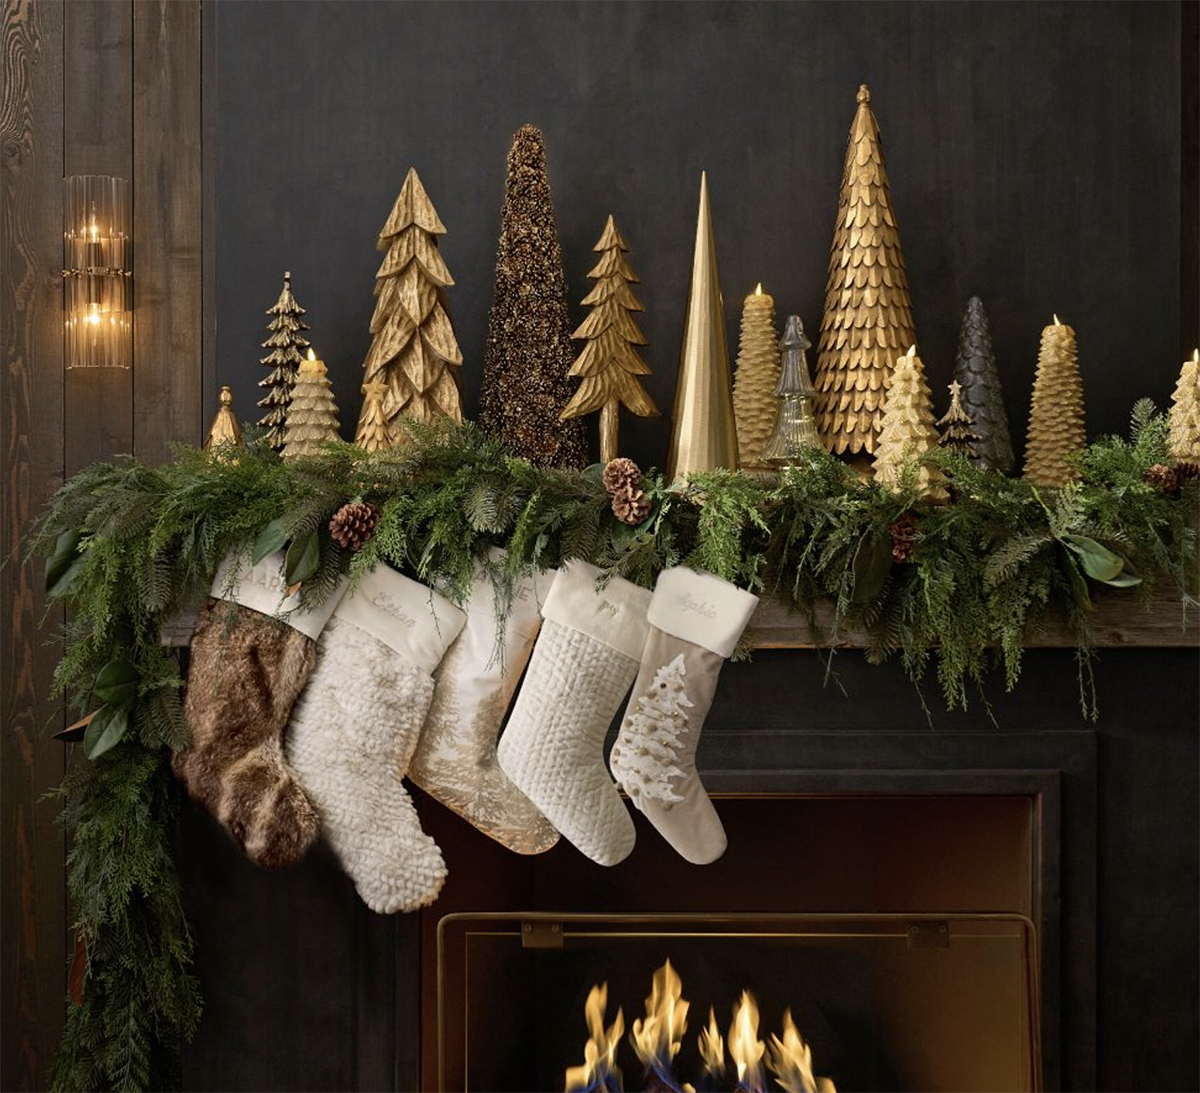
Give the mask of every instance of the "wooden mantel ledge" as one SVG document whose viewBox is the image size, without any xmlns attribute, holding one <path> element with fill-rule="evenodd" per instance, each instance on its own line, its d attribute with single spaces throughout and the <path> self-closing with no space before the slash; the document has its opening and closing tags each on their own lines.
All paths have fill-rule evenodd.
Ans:
<svg viewBox="0 0 1200 1093">
<path fill-rule="evenodd" d="M 1149 607 L 1143 608 L 1132 593 L 1113 590 L 1093 590 L 1095 609 L 1092 621 L 1092 641 L 1097 648 L 1200 648 L 1200 609 L 1190 609 L 1185 622 L 1178 592 L 1163 586 Z M 863 648 L 866 644 L 866 632 L 843 624 L 835 642 L 830 641 L 834 615 L 832 603 L 818 601 L 816 614 L 821 635 L 812 634 L 805 615 L 788 611 L 780 601 L 764 597 L 751 619 L 746 634 L 755 649 L 797 649 L 835 646 L 839 648 Z M 1050 614 L 1042 632 L 1031 632 L 1026 639 L 1026 648 L 1073 648 L 1076 642 L 1061 616 Z"/>
</svg>

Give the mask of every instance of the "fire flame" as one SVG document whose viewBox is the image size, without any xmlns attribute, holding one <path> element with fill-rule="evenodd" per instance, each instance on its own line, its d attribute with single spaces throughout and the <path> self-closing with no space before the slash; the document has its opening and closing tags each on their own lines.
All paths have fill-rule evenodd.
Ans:
<svg viewBox="0 0 1200 1093">
<path fill-rule="evenodd" d="M 708 1026 L 700 1031 L 698 1044 L 700 1053 L 706 1072 L 714 1078 L 723 1076 L 725 1069 L 724 1042 L 719 1029 L 713 1008 L 710 1006 Z"/>
<path fill-rule="evenodd" d="M 814 1076 L 812 1068 L 812 1051 L 799 1034 L 789 1009 L 784 1012 L 782 1041 L 776 1034 L 771 1036 L 768 1066 L 781 1088 L 787 1093 L 836 1093 L 834 1083 L 828 1078 Z"/>
<path fill-rule="evenodd" d="M 765 1089 L 761 1065 L 766 1046 L 758 1037 L 759 1013 L 754 997 L 749 991 L 743 990 L 739 1001 L 734 1010 L 733 1020 L 728 1033 L 729 1052 L 735 1064 L 737 1073 L 737 1089 L 755 1093 L 762 1093 Z"/>
<path fill-rule="evenodd" d="M 585 1005 L 585 1017 L 590 1036 L 584 1047 L 584 1065 L 567 1068 L 565 1074 L 565 1093 L 587 1090 L 620 1090 L 622 1086 L 622 1075 L 614 1060 L 624 1029 L 623 1009 L 619 1008 L 614 1022 L 606 1030 L 604 1022 L 607 1005 L 607 983 L 592 986 Z"/>
<path fill-rule="evenodd" d="M 682 998 L 682 981 L 668 960 L 653 974 L 651 994 L 645 999 L 646 1017 L 633 1021 L 630 1039 L 640 1061 L 649 1068 L 655 1070 L 664 1078 L 669 1074 L 671 1062 L 681 1049 L 689 1003 Z"/>
</svg>

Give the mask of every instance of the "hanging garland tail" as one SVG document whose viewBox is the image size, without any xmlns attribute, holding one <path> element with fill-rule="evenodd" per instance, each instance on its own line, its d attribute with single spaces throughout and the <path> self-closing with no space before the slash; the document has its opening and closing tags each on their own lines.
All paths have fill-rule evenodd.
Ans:
<svg viewBox="0 0 1200 1093">
<path fill-rule="evenodd" d="M 160 642 L 164 626 L 202 601 L 224 556 L 234 547 L 251 545 L 255 557 L 285 549 L 287 579 L 310 606 L 321 602 L 347 573 L 355 579 L 382 561 L 465 602 L 477 561 L 496 545 L 505 549 L 510 578 L 577 557 L 649 589 L 662 569 L 682 563 L 775 598 L 812 619 L 818 598 L 832 600 L 836 627 L 851 624 L 870 635 L 866 655 L 874 663 L 896 655 L 916 681 L 933 662 L 947 705 L 966 707 L 969 688 L 997 661 L 1010 688 L 1017 683 L 1026 633 L 1055 603 L 1064 605 L 1087 673 L 1091 592 L 1099 583 L 1127 589 L 1148 604 L 1156 581 L 1171 580 L 1193 606 L 1200 479 L 1168 456 L 1168 420 L 1144 399 L 1135 407 L 1131 438 L 1104 438 L 1076 457 L 1079 480 L 1056 490 L 979 469 L 960 453 L 934 449 L 925 458 L 951 483 L 954 504 L 931 504 L 922 497 L 920 468 L 909 463 L 889 487 L 863 482 L 844 464 L 815 448 L 773 480 L 717 470 L 674 485 L 625 461 L 581 471 L 535 469 L 474 428 L 405 424 L 412 442 L 379 453 L 336 442 L 305 458 L 282 461 L 262 430 L 247 429 L 247 448 L 234 460 L 179 446 L 171 463 L 152 468 L 130 459 L 88 467 L 62 486 L 38 524 L 31 548 L 46 557 L 47 595 L 69 607 L 72 620 L 54 686 L 80 720 L 62 735 L 80 743 L 60 792 L 73 846 L 68 863 L 76 939 L 67 1022 L 53 1079 L 55 1088 L 171 1088 L 179 1084 L 179 1045 L 195 1028 L 201 1004 L 170 845 L 178 800 L 168 755 L 187 744 L 178 661 Z M 1085 673 L 1081 692 L 1085 715 L 1096 715 Z"/>
</svg>

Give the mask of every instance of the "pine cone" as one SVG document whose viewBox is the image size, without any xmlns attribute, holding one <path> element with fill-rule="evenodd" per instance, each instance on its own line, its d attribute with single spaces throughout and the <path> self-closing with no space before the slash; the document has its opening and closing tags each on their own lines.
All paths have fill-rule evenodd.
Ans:
<svg viewBox="0 0 1200 1093">
<path fill-rule="evenodd" d="M 351 501 L 345 504 L 334 514 L 329 523 L 329 529 L 332 537 L 341 547 L 356 553 L 372 535 L 380 517 L 380 509 L 375 505 L 368 502 Z"/>
<path fill-rule="evenodd" d="M 617 518 L 626 524 L 635 525 L 642 523 L 649 515 L 651 510 L 651 504 L 644 491 L 633 487 L 627 487 L 614 494 L 611 504 L 612 510 Z"/>
<path fill-rule="evenodd" d="M 909 559 L 914 549 L 919 527 L 919 522 L 915 516 L 906 513 L 890 524 L 888 530 L 892 540 L 892 557 L 897 562 L 904 562 Z"/>
<path fill-rule="evenodd" d="M 627 489 L 635 490 L 641 485 L 642 473 L 635 462 L 625 457 L 619 457 L 612 460 L 605 466 L 602 478 L 605 489 L 610 493 L 616 495 Z"/>
<path fill-rule="evenodd" d="M 1173 467 L 1162 464 L 1153 464 L 1143 473 L 1143 481 L 1158 488 L 1162 493 L 1172 496 L 1178 493 L 1180 485 L 1180 475 L 1178 467 Z"/>
</svg>

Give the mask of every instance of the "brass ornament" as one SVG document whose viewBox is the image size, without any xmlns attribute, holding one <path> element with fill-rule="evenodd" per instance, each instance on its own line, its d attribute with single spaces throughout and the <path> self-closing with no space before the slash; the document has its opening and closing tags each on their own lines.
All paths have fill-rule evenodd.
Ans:
<svg viewBox="0 0 1200 1093">
<path fill-rule="evenodd" d="M 1184 361 L 1179 379 L 1173 393 L 1168 419 L 1169 428 L 1167 445 L 1169 455 L 1176 460 L 1193 463 L 1200 462 L 1200 349 L 1189 359 Z"/>
<path fill-rule="evenodd" d="M 702 173 L 692 272 L 674 405 L 674 419 L 666 475 L 669 482 L 685 478 L 688 474 L 721 468 L 738 469 L 738 454 L 728 351 L 706 175 Z"/>
<path fill-rule="evenodd" d="M 876 481 L 892 489 L 898 488 L 906 462 L 919 463 L 917 482 L 922 492 L 929 500 L 944 501 L 948 496 L 942 484 L 943 476 L 938 468 L 920 463 L 925 454 L 938 445 L 938 435 L 933 414 L 931 394 L 922 363 L 913 345 L 895 361 L 882 412 L 882 425 L 876 441 L 873 468 Z"/>
<path fill-rule="evenodd" d="M 405 434 L 399 418 L 428 422 L 448 419 L 456 423 L 463 422 L 459 371 L 463 359 L 447 312 L 444 288 L 455 284 L 438 250 L 437 237 L 446 231 L 414 168 L 409 169 L 400 193 L 379 236 L 376 249 L 387 252 L 375 278 L 376 305 L 369 329 L 374 339 L 364 362 L 364 384 L 385 383 L 382 408 L 389 446 L 404 442 Z M 356 436 L 364 433 L 364 414 L 379 415 L 380 408 L 363 403 Z M 378 436 L 377 423 L 368 427 Z"/>
<path fill-rule="evenodd" d="M 774 392 L 777 406 L 772 432 L 760 455 L 761 462 L 774 467 L 798 464 L 805 448 L 821 448 L 821 439 L 816 426 L 813 410 L 814 387 L 809 375 L 806 352 L 811 345 L 799 316 L 791 314 L 786 321 L 784 334 L 781 340 L 782 360 L 780 377 Z"/>
<path fill-rule="evenodd" d="M 272 369 L 269 375 L 258 383 L 258 387 L 267 389 L 267 395 L 256 404 L 267 412 L 256 424 L 267 430 L 266 442 L 277 451 L 283 448 L 287 409 L 298 368 L 309 343 L 301 333 L 311 328 L 301 318 L 307 312 L 296 301 L 291 290 L 290 271 L 284 273 L 282 290 L 276 302 L 266 313 L 272 317 L 268 325 L 271 334 L 261 347 L 270 351 L 259 363 Z"/>
<path fill-rule="evenodd" d="M 1054 316 L 1054 323 L 1043 329 L 1033 390 L 1023 477 L 1037 485 L 1060 486 L 1078 479 L 1080 472 L 1070 463 L 1070 456 L 1086 447 L 1086 436 L 1083 389 L 1074 330 Z"/>
<path fill-rule="evenodd" d="M 857 94 L 858 105 L 850 132 L 832 244 L 815 379 L 817 424 L 827 449 L 834 454 L 867 455 L 874 453 L 882 422 L 883 405 L 894 360 L 916 341 L 906 272 L 881 147 L 879 128 L 870 106 L 870 90 L 863 84 Z"/>
<path fill-rule="evenodd" d="M 775 332 L 773 297 L 763 292 L 760 283 L 754 292 L 744 299 L 739 346 L 733 385 L 733 399 L 740 465 L 743 470 L 768 470 L 762 459 L 762 450 L 771 436 L 778 408 L 775 392 L 781 376 L 780 345 Z"/>
<path fill-rule="evenodd" d="M 384 405 L 384 401 L 389 389 L 387 383 L 381 379 L 362 384 L 363 399 L 354 444 L 368 452 L 377 452 L 392 447 Z"/>
<path fill-rule="evenodd" d="M 204 449 L 216 453 L 223 449 L 243 446 L 243 434 L 232 407 L 233 401 L 231 389 L 228 385 L 222 385 L 219 394 L 219 408 L 211 423 L 207 438 L 204 443 Z"/>
<path fill-rule="evenodd" d="M 636 347 L 646 345 L 647 341 L 630 313 L 645 310 L 630 286 L 640 281 L 623 257 L 629 248 L 610 213 L 601 238 L 593 249 L 603 255 L 587 276 L 597 282 L 582 302 L 594 308 L 571 337 L 588 341 L 567 374 L 581 378 L 581 384 L 559 417 L 564 421 L 600 410 L 600 461 L 606 463 L 618 456 L 618 403 L 640 417 L 658 416 L 659 410 L 637 377 L 650 374 L 651 370 L 641 358 Z"/>
<path fill-rule="evenodd" d="M 318 455 L 325 444 L 339 440 L 338 410 L 324 363 L 310 349 L 308 357 L 302 361 L 292 391 L 292 396 L 288 409 L 282 457 L 288 460 Z"/>
</svg>

